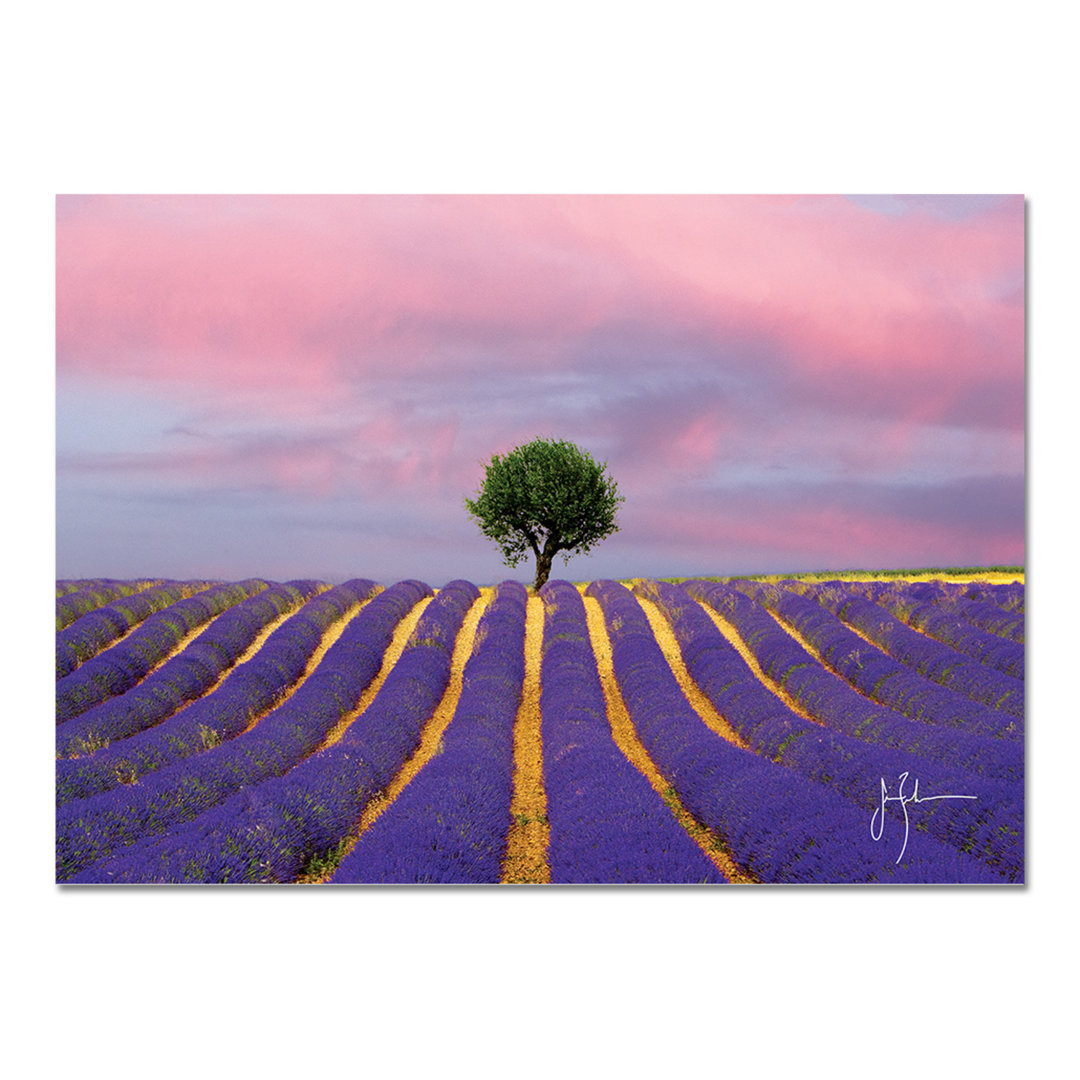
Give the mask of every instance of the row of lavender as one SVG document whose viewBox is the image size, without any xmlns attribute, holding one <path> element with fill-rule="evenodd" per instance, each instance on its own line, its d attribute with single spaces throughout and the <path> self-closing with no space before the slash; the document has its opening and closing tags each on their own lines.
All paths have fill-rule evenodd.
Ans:
<svg viewBox="0 0 1080 1080">
<path fill-rule="evenodd" d="M 989 601 L 981 590 L 954 595 L 933 583 L 890 585 L 874 582 L 847 586 L 852 595 L 865 595 L 909 626 L 996 670 L 1020 679 L 1025 678 L 1024 621 L 1023 586 L 992 586 L 997 590 L 1009 590 L 1003 595 L 997 593 L 997 603 Z"/>
<path fill-rule="evenodd" d="M 263 632 L 266 620 L 284 607 L 295 612 L 270 633 L 254 657 L 231 672 L 216 691 L 196 697 L 179 710 L 168 711 L 164 703 L 180 696 L 180 687 L 170 684 L 174 665 L 171 660 L 136 688 L 83 715 L 80 721 L 97 723 L 102 731 L 111 715 L 117 730 L 126 720 L 127 735 L 89 754 L 58 758 L 56 765 L 56 797 L 58 805 L 139 780 L 148 774 L 243 734 L 254 722 L 278 704 L 299 681 L 328 630 L 377 590 L 373 582 L 359 578 L 320 593 L 297 609 L 288 605 L 289 591 L 268 590 L 234 607 L 209 627 L 206 645 L 227 645 L 232 656 L 255 632 Z"/>
<path fill-rule="evenodd" d="M 550 827 L 549 863 L 552 882 L 653 882 L 660 883 L 721 882 L 725 879 L 681 826 L 644 776 L 632 766 L 614 741 L 588 629 L 583 601 L 576 588 L 564 582 L 548 582 L 540 592 L 545 604 L 543 659 L 541 667 L 541 706 L 544 777 Z"/>
<path fill-rule="evenodd" d="M 1017 672 L 1002 671 L 978 657 L 959 656 L 956 648 L 936 639 L 930 633 L 916 629 L 889 612 L 883 605 L 851 593 L 844 585 L 800 586 L 800 591 L 814 599 L 898 661 L 928 678 L 989 707 L 1003 711 L 1022 721 L 1024 713 L 1024 695 L 1022 654 Z M 960 640 L 987 643 L 986 633 L 971 625 L 971 634 L 965 634 L 962 626 L 955 636 Z M 945 618 L 931 618 L 930 623 L 939 628 L 950 620 L 950 612 L 932 612 Z M 1004 639 L 1001 646 L 1017 648 L 1017 644 Z M 928 622 L 924 613 L 922 623 Z"/>
<path fill-rule="evenodd" d="M 270 701 L 292 688 L 292 693 L 278 705 L 254 716 L 243 687 L 230 708 L 229 696 L 222 703 L 222 724 L 205 740 L 200 728 L 187 732 L 166 730 L 150 745 L 152 730 L 132 745 L 112 775 L 96 766 L 94 754 L 76 760 L 66 769 L 58 762 L 57 879 L 70 880 L 93 864 L 136 858 L 170 836 L 179 835 L 189 823 L 238 793 L 256 801 L 261 782 L 284 775 L 315 752 L 338 723 L 354 708 L 363 690 L 376 677 L 398 622 L 432 590 L 419 582 L 405 581 L 379 593 L 349 619 L 314 671 L 300 681 L 304 665 L 318 643 L 307 640 L 298 644 L 300 655 L 278 663 L 291 663 L 295 679 L 273 662 L 262 671 Z M 345 585 L 308 603 L 299 614 L 317 624 L 346 618 L 326 604 L 354 604 L 367 586 Z M 219 694 L 230 695 L 230 680 L 246 668 L 245 664 L 206 699 L 208 708 Z M 134 783 L 126 783 L 131 766 L 151 768 Z M 183 872 L 165 872 L 152 880 L 186 880 Z M 272 634 L 263 649 L 280 648 Z M 291 619 L 274 633 L 291 633 Z M 307 611 L 315 601 L 323 610 Z M 185 714 L 179 713 L 177 723 L 186 724 Z"/>
<path fill-rule="evenodd" d="M 402 767 L 448 683 L 453 641 L 478 591 L 466 581 L 439 590 L 379 694 L 338 744 L 323 746 L 327 735 L 373 681 L 398 620 L 432 591 L 419 582 L 402 582 L 378 594 L 370 581 L 336 587 L 246 582 L 200 638 L 223 663 L 185 666 L 188 697 L 169 698 L 172 659 L 143 682 L 159 681 L 134 709 L 137 686 L 112 696 L 112 727 L 80 729 L 90 752 L 57 761 L 57 879 L 81 881 L 291 881 L 327 852 L 340 851 L 366 805 Z M 669 786 L 750 876 L 763 881 L 1018 881 L 1023 875 L 1023 758 L 1016 730 L 948 725 L 872 702 L 808 654 L 782 656 L 784 645 L 799 647 L 766 609 L 742 592 L 704 583 L 640 586 L 673 623 L 690 673 L 747 744 L 736 748 L 708 729 L 683 696 L 634 596 L 614 582 L 590 586 L 607 623 L 619 687 L 639 736 Z M 564 581 L 545 585 L 541 709 L 552 881 L 722 881 L 722 876 L 613 742 L 580 594 Z M 346 855 L 332 881 L 498 881 L 510 821 L 513 725 L 522 689 L 525 591 L 509 581 L 500 586 L 482 618 L 458 706 L 441 750 Z M 763 688 L 706 614 L 702 602 L 736 624 L 766 670 L 785 684 L 813 719 L 805 721 Z M 253 660 L 234 668 L 212 694 L 204 692 L 257 633 L 284 616 Z M 924 796 L 915 808 L 885 792 L 902 774 L 920 779 Z M 346 622 L 342 635 L 307 679 L 302 671 L 327 628 Z M 845 627 L 820 601 L 784 589 L 787 607 L 810 603 L 841 630 Z"/>
<path fill-rule="evenodd" d="M 218 585 L 171 603 L 163 609 L 139 622 L 137 626 L 109 647 L 102 649 L 71 672 L 58 679 L 56 686 L 56 722 L 58 727 L 83 714 L 93 707 L 129 691 L 175 651 L 181 641 L 230 607 L 267 588 L 268 583 L 258 578 L 242 582 Z M 82 629 L 77 621 L 71 629 Z"/>
<path fill-rule="evenodd" d="M 88 610 L 81 610 L 75 618 L 65 619 L 63 627 L 59 627 L 60 619 L 58 611 L 58 631 L 56 637 L 56 680 L 69 675 L 84 663 L 111 646 L 151 616 L 179 600 L 211 587 L 206 583 L 178 582 L 161 582 L 142 590 L 122 594 L 119 598 L 95 590 L 90 594 L 96 598 L 108 596 L 110 602 L 96 605 Z"/>
<path fill-rule="evenodd" d="M 277 709 L 247 734 L 172 766 L 164 765 L 135 787 L 110 779 L 118 763 L 145 768 L 158 764 L 163 747 L 177 739 L 181 720 L 191 749 L 196 721 L 190 710 L 118 748 L 112 759 L 99 754 L 59 763 L 58 874 L 72 881 L 292 881 L 311 860 L 339 846 L 367 801 L 387 784 L 419 740 L 420 729 L 447 682 L 453 635 L 476 591 L 464 582 L 441 590 L 376 699 L 339 744 L 307 757 L 300 750 L 269 776 L 243 768 L 243 785 L 230 798 L 225 776 L 252 759 L 252 743 L 263 733 L 263 753 L 274 743 L 286 712 L 312 707 L 314 700 Z M 508 582 L 500 586 L 478 629 L 477 644 L 464 670 L 463 690 L 441 751 L 354 846 L 331 879 L 336 882 L 498 882 L 505 857 L 513 779 L 513 725 L 522 692 L 526 593 L 520 584 Z M 640 774 L 623 758 L 612 739 L 579 593 L 565 582 L 547 587 L 542 711 L 551 824 L 550 860 L 553 882 L 690 882 L 723 880 Z M 385 646 L 390 627 L 377 608 L 398 616 L 424 593 L 405 582 L 379 597 L 350 626 L 350 639 Z M 355 698 L 373 674 L 372 663 L 350 689 Z M 93 784 L 109 786 L 91 798 L 77 794 Z M 303 684 L 310 700 L 318 675 Z M 323 663 L 333 667 L 339 658 L 332 649 Z M 341 662 L 355 658 L 339 649 Z"/>
<path fill-rule="evenodd" d="M 154 583 L 149 581 L 121 581 L 109 579 L 95 579 L 95 580 L 58 583 L 56 605 L 56 631 L 61 631 L 76 619 L 117 598 L 136 594 Z"/>
<path fill-rule="evenodd" d="M 161 627 L 143 626 L 143 633 L 135 634 L 109 651 L 109 660 L 90 661 L 82 672 L 100 663 L 109 675 L 109 695 L 97 704 L 58 724 L 56 735 L 57 757 L 72 757 L 146 731 L 207 693 L 271 624 L 293 610 L 319 590 L 315 583 L 305 582 L 269 586 L 260 582 L 264 587 L 220 612 L 215 611 L 218 605 L 193 598 L 173 604 Z M 203 628 L 196 638 L 167 659 L 163 657 L 176 634 L 191 623 Z M 177 623 L 175 613 L 182 609 L 189 619 Z M 59 689 L 58 700 L 70 700 Z M 233 600 L 233 596 L 223 596 L 223 604 Z M 76 682 L 81 672 L 67 678 Z"/>
<path fill-rule="evenodd" d="M 890 708 L 857 689 L 806 651 L 766 609 L 739 590 L 705 582 L 692 582 L 684 590 L 658 585 L 649 590 L 672 621 L 692 677 L 755 752 L 831 789 L 865 811 L 880 810 L 883 784 L 894 797 L 908 776 L 905 794 L 911 795 L 917 780 L 926 799 L 912 827 L 982 861 L 1010 880 L 1019 880 L 1023 871 L 1023 745 L 1005 726 L 979 728 L 982 709 L 960 696 L 939 702 L 940 712 L 911 709 L 917 695 L 898 693 L 893 702 L 910 710 Z M 805 716 L 793 712 L 758 681 L 747 677 L 745 663 L 691 596 L 734 626 L 765 674 L 793 698 Z M 825 610 L 819 620 L 802 606 L 803 624 L 817 622 L 819 643 L 829 638 L 864 653 L 867 646 Z M 896 671 L 879 685 L 879 692 L 905 678 L 920 682 L 919 677 Z M 906 820 L 907 813 L 891 799 L 885 807 Z M 928 684 L 931 693 L 941 695 L 938 687 Z M 976 797 L 943 799 L 942 795 Z"/>
<path fill-rule="evenodd" d="M 600 601 L 611 638 L 615 674 L 631 717 L 647 752 L 693 815 L 722 838 L 737 863 L 758 880 L 808 883 L 903 882 L 985 882 L 1005 880 L 1002 868 L 955 843 L 960 837 L 924 836 L 918 844 L 895 845 L 892 859 L 873 838 L 872 822 L 876 822 L 878 837 L 903 832 L 900 806 L 882 800 L 877 762 L 842 773 L 852 747 L 807 728 L 753 677 L 747 666 L 683 588 L 654 584 L 654 595 L 669 615 L 690 675 L 720 713 L 748 744 L 744 749 L 716 735 L 689 704 L 663 656 L 646 617 L 630 591 L 614 582 L 595 582 L 586 591 Z M 941 817 L 962 829 L 968 823 L 961 817 L 966 801 Z"/>
</svg>

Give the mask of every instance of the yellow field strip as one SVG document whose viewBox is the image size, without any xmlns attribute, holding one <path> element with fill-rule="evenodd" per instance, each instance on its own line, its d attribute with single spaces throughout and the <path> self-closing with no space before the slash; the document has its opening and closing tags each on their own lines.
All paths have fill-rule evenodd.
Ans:
<svg viewBox="0 0 1080 1080">
<path fill-rule="evenodd" d="M 748 579 L 723 577 L 712 579 L 727 585 L 735 585 L 738 580 L 749 580 L 765 584 L 776 584 L 791 580 L 814 584 L 819 584 L 829 581 L 856 582 L 907 583 L 940 581 L 951 584 L 1025 584 L 1025 571 L 1013 572 L 987 571 L 968 574 L 956 574 L 929 572 L 906 574 L 886 574 L 867 571 L 845 572 L 824 571 L 808 573 L 784 573 L 756 575 Z M 649 580 L 637 578 L 633 581 Z"/>
<path fill-rule="evenodd" d="M 728 881 L 741 884 L 754 883 L 756 879 L 740 867 L 729 848 L 722 839 L 695 819 L 682 805 L 675 791 L 658 770 L 637 735 L 625 705 L 614 674 L 611 646 L 599 601 L 592 597 L 584 597 L 589 634 L 607 707 L 608 717 L 614 740 L 623 754 L 646 778 L 688 834 Z"/>
<path fill-rule="evenodd" d="M 372 682 L 365 688 L 355 708 L 344 715 L 330 731 L 314 752 L 317 753 L 340 741 L 348 727 L 364 712 L 383 684 L 402 653 L 424 610 L 433 598 L 429 596 L 421 599 L 401 620 L 395 629 L 379 670 Z"/>
<path fill-rule="evenodd" d="M 756 658 L 746 645 L 735 626 L 705 603 L 699 601 L 700 606 L 728 641 L 736 650 L 762 685 L 782 701 L 785 706 L 802 718 L 818 724 L 823 723 L 810 713 L 790 694 L 761 668 Z"/>
<path fill-rule="evenodd" d="M 197 701 L 204 699 L 219 689 L 222 684 L 237 668 L 251 660 L 258 652 L 269 637 L 277 628 L 298 612 L 298 608 L 280 615 L 261 630 L 251 644 L 241 655 L 234 664 L 223 672 L 216 681 L 197 697 L 184 702 L 170 715 L 170 719 L 178 715 Z"/>
<path fill-rule="evenodd" d="M 235 670 L 255 657 L 272 633 L 284 623 L 302 610 L 305 602 L 300 602 L 293 608 L 278 616 L 265 626 L 256 636 L 251 643 L 230 667 L 223 672 L 219 677 L 200 697 L 208 696 L 218 689 L 227 677 Z M 329 585 L 322 585 L 318 590 L 315 596 L 329 589 Z M 184 703 L 177 712 L 181 711 L 198 698 Z"/>
<path fill-rule="evenodd" d="M 178 656 L 189 646 L 196 642 L 202 635 L 208 631 L 219 618 L 227 612 L 222 611 L 201 625 L 195 628 L 178 641 L 174 649 L 150 668 L 142 678 L 142 682 L 155 673 L 170 660 Z"/>
<path fill-rule="evenodd" d="M 105 647 L 79 663 L 72 671 L 77 671 L 86 661 L 99 657 L 106 657 L 109 651 L 122 643 L 132 634 L 139 630 L 149 618 L 168 611 L 168 606 L 196 595 L 206 590 L 195 586 L 183 588 L 179 597 L 164 608 L 158 610 L 131 626 Z M 177 649 L 181 648 L 190 642 L 191 634 L 185 640 L 178 645 Z M 192 634 L 201 633 L 201 629 L 197 628 Z"/>
<path fill-rule="evenodd" d="M 390 807 L 405 787 L 439 751 L 443 737 L 455 713 L 462 690 L 464 668 L 472 652 L 478 623 L 492 597 L 492 590 L 484 589 L 465 615 L 462 626 L 457 635 L 451 657 L 449 682 L 432 715 L 425 724 L 417 748 L 383 791 L 375 795 L 363 810 L 359 821 L 346 838 L 334 851 L 332 857 L 321 863 L 318 873 L 298 880 L 299 884 L 317 884 L 326 882 L 362 836 L 386 809 Z"/>
<path fill-rule="evenodd" d="M 815 646 L 806 639 L 796 628 L 785 621 L 781 616 L 762 605 L 778 625 L 782 629 L 828 672 L 877 707 L 881 707 L 881 703 L 877 701 L 834 669 L 822 656 Z M 880 648 L 864 638 L 867 642 L 868 646 L 880 652 Z"/>
<path fill-rule="evenodd" d="M 693 680 L 683 662 L 677 638 L 669 623 L 654 602 L 644 597 L 635 595 L 649 622 L 654 636 L 680 687 L 692 706 L 710 728 L 729 742 L 743 749 L 750 749 L 748 744 L 728 722 L 723 718 Z"/>
<path fill-rule="evenodd" d="M 340 618 L 336 620 L 328 627 L 318 645 L 310 657 L 301 675 L 274 703 L 270 708 L 255 715 L 244 729 L 244 733 L 251 730 L 257 722 L 274 709 L 279 707 L 298 691 L 303 684 L 315 671 L 328 650 L 335 644 L 353 618 L 382 590 L 381 585 L 370 597 L 352 604 L 345 610 Z"/>
<path fill-rule="evenodd" d="M 512 820 L 501 881 L 509 884 L 550 883 L 547 853 L 550 833 L 547 817 L 546 791 L 544 787 L 540 703 L 540 676 L 543 642 L 544 606 L 542 598 L 530 595 L 527 602 L 525 638 L 525 672 L 522 694 L 514 724 L 514 785 L 511 806 Z"/>
</svg>

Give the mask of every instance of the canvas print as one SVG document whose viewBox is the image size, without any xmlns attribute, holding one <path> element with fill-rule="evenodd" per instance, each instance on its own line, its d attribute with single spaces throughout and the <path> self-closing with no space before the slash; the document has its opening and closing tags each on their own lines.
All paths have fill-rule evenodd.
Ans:
<svg viewBox="0 0 1080 1080">
<path fill-rule="evenodd" d="M 1005 885 L 1025 882 L 1025 205 L 1023 195 L 70 195 L 56 200 L 56 882 L 101 885 Z"/>
</svg>

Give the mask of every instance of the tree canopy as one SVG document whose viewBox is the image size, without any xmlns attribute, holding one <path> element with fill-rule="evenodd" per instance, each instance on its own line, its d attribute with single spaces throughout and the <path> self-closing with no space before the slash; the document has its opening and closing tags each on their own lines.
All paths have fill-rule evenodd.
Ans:
<svg viewBox="0 0 1080 1080">
<path fill-rule="evenodd" d="M 465 498 L 465 506 L 484 534 L 498 544 L 508 566 L 516 566 L 532 552 L 536 559 L 535 589 L 539 589 L 548 578 L 554 556 L 561 552 L 567 562 L 575 554 L 586 554 L 596 543 L 617 531 L 616 505 L 624 501 L 605 463 L 597 463 L 587 451 L 566 440 L 538 438 L 503 455 L 494 455 L 485 467 L 485 477 L 475 499 Z"/>
</svg>

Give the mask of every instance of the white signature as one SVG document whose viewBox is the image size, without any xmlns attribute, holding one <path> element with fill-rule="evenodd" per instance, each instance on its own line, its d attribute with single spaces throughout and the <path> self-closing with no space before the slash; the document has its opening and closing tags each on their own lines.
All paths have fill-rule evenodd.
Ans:
<svg viewBox="0 0 1080 1080">
<path fill-rule="evenodd" d="M 904 786 L 910 774 L 906 771 L 900 774 L 897 794 L 889 795 L 885 778 L 881 777 L 881 803 L 872 816 L 870 824 L 872 840 L 879 841 L 882 837 L 884 829 L 886 807 L 889 802 L 896 801 L 900 803 L 904 818 L 904 842 L 896 862 L 900 862 L 906 849 L 909 833 L 909 817 L 907 807 L 909 803 L 919 803 L 942 799 L 977 799 L 976 795 L 960 795 L 944 794 L 928 796 L 919 796 L 919 779 L 914 780 L 914 789 L 910 795 L 904 794 Z"/>
</svg>

